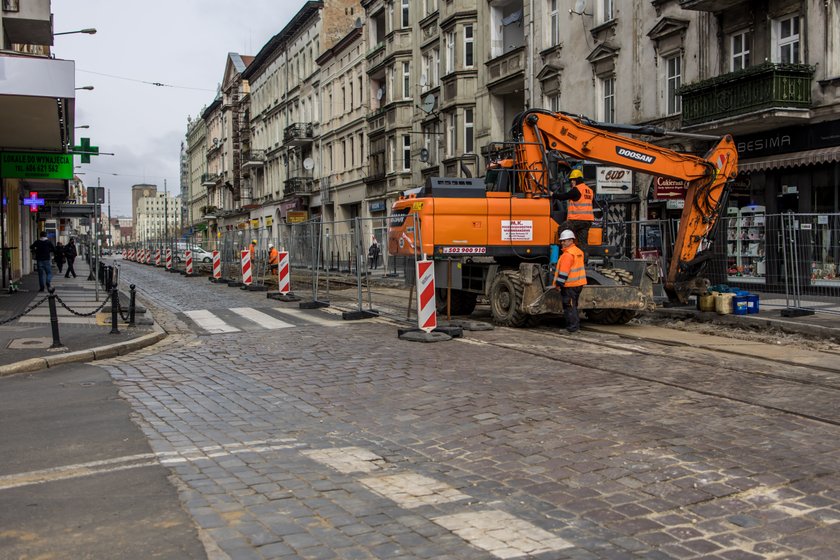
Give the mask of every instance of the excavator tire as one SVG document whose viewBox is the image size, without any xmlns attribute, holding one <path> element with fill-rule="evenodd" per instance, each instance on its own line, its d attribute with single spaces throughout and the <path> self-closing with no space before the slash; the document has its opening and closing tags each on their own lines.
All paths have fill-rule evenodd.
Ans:
<svg viewBox="0 0 840 560">
<path fill-rule="evenodd" d="M 492 316 L 496 324 L 518 328 L 528 326 L 530 315 L 519 310 L 519 306 L 523 296 L 523 284 L 518 271 L 506 270 L 498 273 L 491 284 L 489 296 Z"/>
<path fill-rule="evenodd" d="M 469 315 L 475 310 L 477 299 L 477 294 L 453 289 L 450 296 L 450 315 Z M 447 289 L 436 289 L 436 303 L 437 313 L 443 315 L 447 314 Z"/>
<path fill-rule="evenodd" d="M 632 310 L 618 309 L 596 309 L 586 311 L 588 320 L 595 323 L 604 324 L 625 324 L 631 320 L 636 316 L 636 312 Z"/>
</svg>

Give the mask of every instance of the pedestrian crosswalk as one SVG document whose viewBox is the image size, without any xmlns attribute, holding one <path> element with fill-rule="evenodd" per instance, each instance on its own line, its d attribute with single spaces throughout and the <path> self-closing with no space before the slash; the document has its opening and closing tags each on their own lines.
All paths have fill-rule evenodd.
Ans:
<svg viewBox="0 0 840 560">
<path fill-rule="evenodd" d="M 347 323 L 337 317 L 328 315 L 316 310 L 305 310 L 278 307 L 257 309 L 250 307 L 206 309 L 184 311 L 178 314 L 190 321 L 201 332 L 205 334 L 220 334 L 266 330 L 273 330 L 309 326 L 318 326 L 331 327 L 340 326 Z"/>
</svg>

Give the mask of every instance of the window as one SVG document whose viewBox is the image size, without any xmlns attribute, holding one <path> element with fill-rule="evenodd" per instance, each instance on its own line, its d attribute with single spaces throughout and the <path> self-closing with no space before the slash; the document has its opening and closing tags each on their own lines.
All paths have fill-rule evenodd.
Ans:
<svg viewBox="0 0 840 560">
<path fill-rule="evenodd" d="M 440 55 L 440 51 L 437 47 L 433 51 L 433 56 L 432 71 L 430 77 L 430 86 L 435 87 L 438 85 L 439 81 Z"/>
<path fill-rule="evenodd" d="M 474 50 L 473 25 L 464 25 L 464 67 L 471 68 L 474 66 Z"/>
<path fill-rule="evenodd" d="M 351 111 L 353 109 L 355 105 L 354 94 L 354 85 L 352 80 L 349 80 L 349 97 L 350 107 Z"/>
<path fill-rule="evenodd" d="M 560 112 L 560 95 L 553 95 L 548 97 L 547 105 L 551 111 L 556 112 Z"/>
<path fill-rule="evenodd" d="M 410 22 L 409 17 L 410 13 L 409 10 L 409 6 L 410 0 L 401 0 L 401 18 L 402 22 L 401 27 L 406 28 L 410 27 Z"/>
<path fill-rule="evenodd" d="M 599 114 L 600 120 L 607 123 L 611 123 L 615 122 L 615 79 L 612 77 L 608 78 L 602 78 L 600 81 L 601 97 L 600 95 L 601 103 Z"/>
<path fill-rule="evenodd" d="M 464 147 L 465 153 L 474 153 L 474 111 L 471 107 L 465 110 Z"/>
<path fill-rule="evenodd" d="M 445 43 L 445 75 L 455 70 L 455 36 L 454 32 L 447 32 L 444 37 Z"/>
<path fill-rule="evenodd" d="M 774 55 L 776 59 L 775 62 L 784 63 L 800 63 L 800 20 L 798 15 L 794 15 L 783 19 L 775 21 L 773 26 L 775 43 Z"/>
<path fill-rule="evenodd" d="M 550 21 L 549 29 L 550 33 L 549 40 L 549 46 L 555 46 L 560 44 L 560 28 L 559 19 L 558 0 L 550 0 L 549 5 L 549 23 Z"/>
<path fill-rule="evenodd" d="M 447 145 L 446 147 L 447 155 L 454 155 L 457 149 L 456 145 L 457 141 L 457 124 L 456 113 L 449 114 L 449 128 L 447 138 Z"/>
<path fill-rule="evenodd" d="M 411 144 L 410 135 L 405 134 L 407 135 L 403 135 L 403 171 L 410 171 L 411 165 Z"/>
<path fill-rule="evenodd" d="M 595 5 L 596 7 L 596 15 L 598 24 L 609 22 L 614 19 L 614 0 L 597 0 Z"/>
<path fill-rule="evenodd" d="M 678 93 L 681 83 L 681 56 L 677 55 L 666 59 L 666 87 L 667 115 L 674 115 L 681 112 L 681 97 Z"/>
<path fill-rule="evenodd" d="M 731 50 L 732 54 L 731 63 L 731 71 L 736 71 L 751 67 L 751 31 L 747 30 L 740 33 L 734 34 L 731 38 Z"/>
<path fill-rule="evenodd" d="M 403 84 L 403 99 L 411 99 L 410 63 L 409 62 L 402 62 Z"/>
</svg>

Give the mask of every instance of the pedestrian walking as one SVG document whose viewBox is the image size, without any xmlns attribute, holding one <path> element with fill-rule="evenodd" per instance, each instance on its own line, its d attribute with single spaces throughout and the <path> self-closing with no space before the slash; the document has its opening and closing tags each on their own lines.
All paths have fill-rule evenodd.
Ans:
<svg viewBox="0 0 840 560">
<path fill-rule="evenodd" d="M 579 331 L 579 320 L 578 307 L 579 297 L 583 287 L 587 284 L 584 262 L 584 252 L 575 245 L 575 235 L 573 231 L 567 229 L 560 232 L 559 239 L 563 252 L 557 263 L 553 282 L 555 289 L 560 289 L 567 332 L 573 333 Z"/>
<path fill-rule="evenodd" d="M 57 242 L 55 248 L 55 253 L 54 260 L 57 266 L 58 272 L 60 274 L 62 274 L 64 264 L 66 259 L 64 251 L 64 246 L 61 242 Z"/>
<path fill-rule="evenodd" d="M 67 270 L 64 278 L 69 278 L 72 273 L 73 278 L 77 277 L 76 273 L 74 269 L 74 262 L 77 255 L 77 249 L 75 243 L 75 241 L 72 237 L 64 248 L 64 254 L 66 259 L 67 265 Z"/>
<path fill-rule="evenodd" d="M 55 247 L 51 241 L 47 237 L 46 232 L 41 232 L 39 238 L 30 246 L 36 265 L 39 279 L 40 293 L 46 289 L 51 287 L 52 274 L 51 255 L 55 253 Z"/>
<path fill-rule="evenodd" d="M 373 242 L 369 248 L 369 252 L 370 268 L 376 269 L 378 265 L 378 261 L 381 250 L 377 240 L 374 238 Z"/>
</svg>

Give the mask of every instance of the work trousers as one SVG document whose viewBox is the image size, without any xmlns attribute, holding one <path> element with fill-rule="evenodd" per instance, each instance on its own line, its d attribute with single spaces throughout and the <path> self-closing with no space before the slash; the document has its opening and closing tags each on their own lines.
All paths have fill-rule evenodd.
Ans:
<svg viewBox="0 0 840 560">
<path fill-rule="evenodd" d="M 583 286 L 575 287 L 561 287 L 561 294 L 564 316 L 567 331 L 572 332 L 578 331 L 580 326 L 579 322 L 578 305 L 579 299 Z"/>
</svg>

